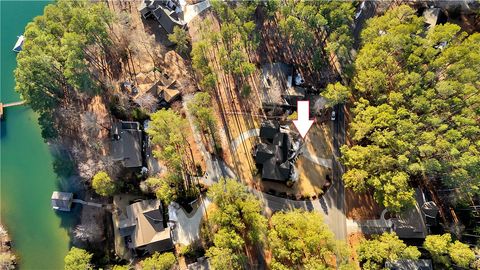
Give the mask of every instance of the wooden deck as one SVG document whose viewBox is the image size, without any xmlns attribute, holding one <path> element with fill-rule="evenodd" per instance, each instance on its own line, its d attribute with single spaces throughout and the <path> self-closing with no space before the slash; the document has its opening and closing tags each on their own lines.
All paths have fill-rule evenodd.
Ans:
<svg viewBox="0 0 480 270">
<path fill-rule="evenodd" d="M 9 107 L 18 106 L 25 104 L 25 101 L 19 101 L 17 102 L 13 102 L 5 104 L 4 104 L 0 102 L 0 119 L 3 119 L 4 109 L 5 108 Z"/>
</svg>

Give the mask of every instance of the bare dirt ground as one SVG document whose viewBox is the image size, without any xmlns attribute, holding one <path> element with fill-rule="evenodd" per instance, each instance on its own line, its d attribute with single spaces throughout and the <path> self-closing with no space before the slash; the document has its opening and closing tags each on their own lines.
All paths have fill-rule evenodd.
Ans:
<svg viewBox="0 0 480 270">
<path fill-rule="evenodd" d="M 350 261 L 354 263 L 356 269 L 360 270 L 361 269 L 359 264 L 357 251 L 356 251 L 362 239 L 364 239 L 364 235 L 361 233 L 353 233 L 348 235 L 348 245 L 350 249 L 351 252 Z"/>
<path fill-rule="evenodd" d="M 205 161 L 201 152 L 200 152 L 198 147 L 196 147 L 196 143 L 194 138 L 192 132 L 189 132 L 187 135 L 187 140 L 189 144 L 193 155 L 193 159 L 196 165 L 196 166 L 200 166 L 203 173 L 206 169 L 206 165 Z"/>
<path fill-rule="evenodd" d="M 352 219 L 357 221 L 362 220 L 372 219 L 376 219 L 380 218 L 381 213 L 384 208 L 377 204 L 374 199 L 372 195 L 368 193 L 363 193 L 355 192 L 351 189 L 347 188 L 345 189 L 346 203 L 347 208 L 346 211 L 347 218 Z"/>
<path fill-rule="evenodd" d="M 305 143 L 306 146 L 310 152 L 315 154 L 316 156 L 328 159 L 331 159 L 333 155 L 332 132 L 332 123 L 333 122 L 329 121 L 324 123 L 315 122 L 306 136 Z M 296 129 L 292 124 L 291 127 L 292 129 Z"/>
</svg>

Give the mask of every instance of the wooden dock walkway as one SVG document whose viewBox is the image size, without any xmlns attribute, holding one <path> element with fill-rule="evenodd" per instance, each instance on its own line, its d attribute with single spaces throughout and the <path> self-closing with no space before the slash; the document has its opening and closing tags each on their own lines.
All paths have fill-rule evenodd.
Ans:
<svg viewBox="0 0 480 270">
<path fill-rule="evenodd" d="M 83 204 L 84 205 L 88 205 L 90 206 L 102 208 L 104 206 L 101 204 L 92 202 L 88 202 L 78 199 L 73 199 L 72 202 L 77 203 Z"/>
<path fill-rule="evenodd" d="M 0 102 L 0 119 L 3 119 L 4 109 L 4 108 L 18 106 L 22 105 L 26 103 L 25 101 L 20 101 L 16 102 L 13 102 L 4 104 Z"/>
</svg>

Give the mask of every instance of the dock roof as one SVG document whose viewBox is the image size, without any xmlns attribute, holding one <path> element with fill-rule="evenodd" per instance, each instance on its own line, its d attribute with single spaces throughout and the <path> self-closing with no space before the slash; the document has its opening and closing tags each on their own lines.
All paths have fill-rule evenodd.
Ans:
<svg viewBox="0 0 480 270">
<path fill-rule="evenodd" d="M 57 210 L 66 211 L 70 211 L 71 206 L 73 199 L 73 193 L 55 191 L 52 193 L 51 200 L 51 204 L 53 209 Z"/>
</svg>

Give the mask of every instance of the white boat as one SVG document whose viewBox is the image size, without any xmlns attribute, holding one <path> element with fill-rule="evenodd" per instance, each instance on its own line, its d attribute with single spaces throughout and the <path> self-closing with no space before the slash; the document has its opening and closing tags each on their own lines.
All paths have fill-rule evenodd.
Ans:
<svg viewBox="0 0 480 270">
<path fill-rule="evenodd" d="M 13 49 L 13 51 L 18 53 L 19 52 L 23 49 L 22 48 L 25 38 L 23 35 L 19 35 L 21 36 L 18 36 L 18 39 Z"/>
</svg>

